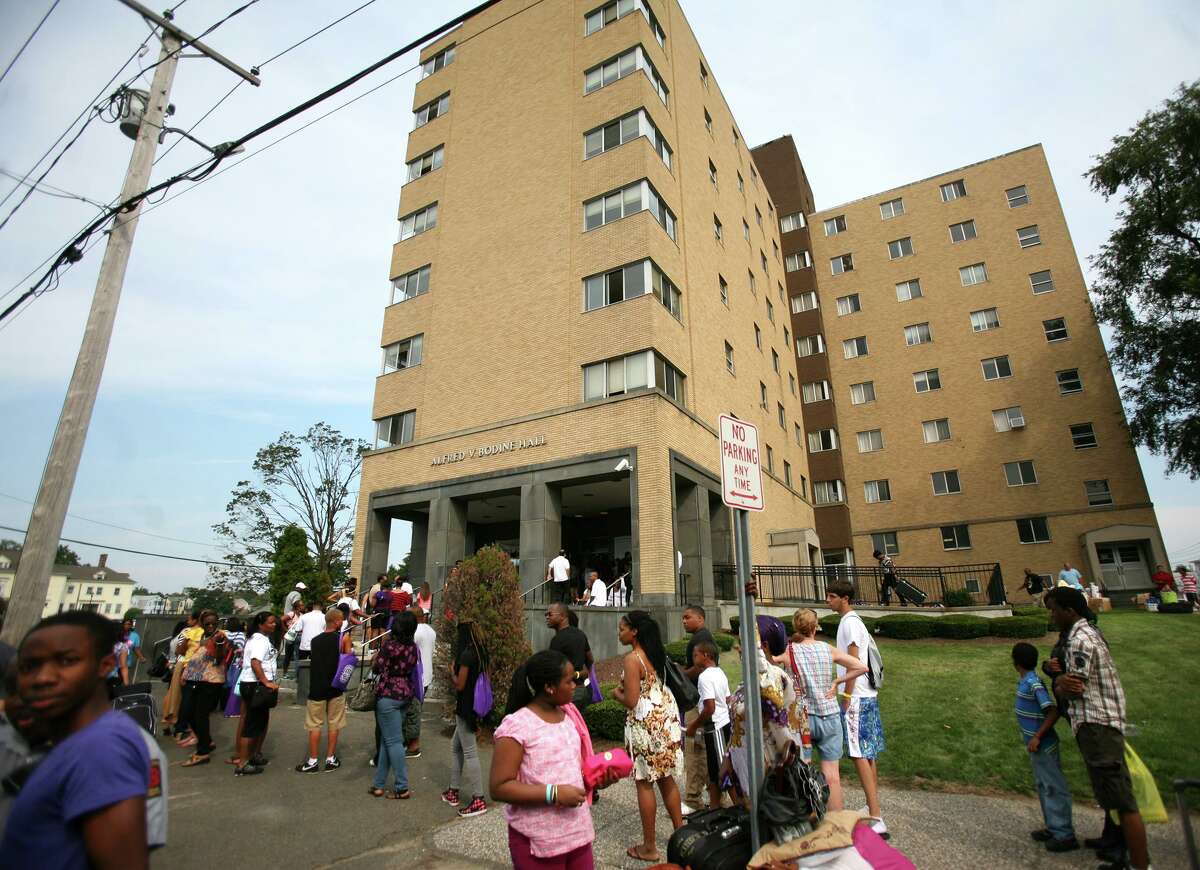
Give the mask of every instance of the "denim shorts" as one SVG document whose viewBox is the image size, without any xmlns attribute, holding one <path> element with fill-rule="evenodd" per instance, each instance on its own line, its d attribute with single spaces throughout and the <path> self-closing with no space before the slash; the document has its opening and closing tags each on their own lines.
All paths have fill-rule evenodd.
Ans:
<svg viewBox="0 0 1200 870">
<path fill-rule="evenodd" d="M 809 723 L 813 748 L 819 752 L 822 761 L 838 761 L 843 755 L 843 732 L 840 713 L 834 713 L 822 716 L 809 714 Z"/>
</svg>

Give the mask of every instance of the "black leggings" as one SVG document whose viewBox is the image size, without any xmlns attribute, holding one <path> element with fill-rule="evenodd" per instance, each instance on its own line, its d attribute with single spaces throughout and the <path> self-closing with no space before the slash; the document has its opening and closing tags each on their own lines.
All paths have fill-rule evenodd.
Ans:
<svg viewBox="0 0 1200 870">
<path fill-rule="evenodd" d="M 224 694 L 224 684 L 199 682 L 194 684 L 192 695 L 193 702 L 191 726 L 197 739 L 197 744 L 194 751 L 196 755 L 209 755 L 215 747 L 211 739 L 210 716 L 221 704 L 221 699 Z"/>
<path fill-rule="evenodd" d="M 192 719 L 194 714 L 195 688 L 199 683 L 192 681 L 183 681 L 180 688 L 180 705 L 176 721 L 173 727 L 176 734 L 180 734 L 192 729 Z"/>
</svg>

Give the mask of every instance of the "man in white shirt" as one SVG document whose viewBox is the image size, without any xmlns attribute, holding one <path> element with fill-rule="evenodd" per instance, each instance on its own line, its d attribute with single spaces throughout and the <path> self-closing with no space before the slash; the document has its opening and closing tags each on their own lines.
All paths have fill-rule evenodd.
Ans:
<svg viewBox="0 0 1200 870">
<path fill-rule="evenodd" d="M 560 550 L 557 556 L 551 560 L 548 567 L 546 580 L 553 581 L 552 590 L 552 600 L 558 602 L 569 603 L 569 591 L 570 563 L 566 556 L 566 550 Z"/>
<path fill-rule="evenodd" d="M 291 613 L 294 609 L 295 603 L 303 597 L 303 592 L 308 587 L 302 582 L 297 582 L 293 590 L 288 593 L 285 598 L 282 613 L 285 614 Z"/>
<path fill-rule="evenodd" d="M 423 695 L 428 692 L 433 680 L 433 659 L 436 636 L 434 629 L 428 624 L 425 610 L 414 604 L 409 610 L 416 618 L 417 625 L 413 640 L 420 654 L 422 671 Z M 412 697 L 404 717 L 404 737 L 406 745 L 406 759 L 412 759 L 421 757 L 420 739 L 423 699 Z"/>
<path fill-rule="evenodd" d="M 311 641 L 325 630 L 326 615 L 320 606 L 315 606 L 310 610 L 298 618 L 299 634 L 296 657 L 298 661 L 308 661 L 311 656 Z M 310 671 L 308 665 L 302 666 L 296 665 L 296 678 L 297 686 L 294 703 L 300 705 L 307 703 Z"/>
<path fill-rule="evenodd" d="M 596 571 L 590 572 L 590 597 L 588 603 L 589 606 L 605 606 L 607 603 L 607 587 Z"/>
<path fill-rule="evenodd" d="M 887 827 L 882 818 L 878 794 L 877 755 L 886 748 L 876 689 L 871 687 L 867 674 L 846 682 L 840 698 L 845 723 L 847 755 L 852 758 L 867 799 L 866 813 L 871 817 L 874 832 L 887 837 Z M 852 608 L 853 586 L 849 581 L 835 580 L 827 584 L 826 601 L 831 610 L 840 615 L 837 637 L 837 649 L 860 660 L 864 666 L 869 666 L 869 650 L 873 642 L 863 620 Z M 838 666 L 838 678 L 845 676 L 845 668 Z"/>
</svg>

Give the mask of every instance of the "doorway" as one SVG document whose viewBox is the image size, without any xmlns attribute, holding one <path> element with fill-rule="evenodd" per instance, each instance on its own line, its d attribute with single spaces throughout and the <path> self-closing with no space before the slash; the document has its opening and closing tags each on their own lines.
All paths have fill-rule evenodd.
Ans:
<svg viewBox="0 0 1200 870">
<path fill-rule="evenodd" d="M 1137 590 L 1151 587 L 1150 572 L 1140 543 L 1131 541 L 1122 542 L 1100 543 L 1096 545 L 1097 557 L 1101 568 L 1103 584 L 1106 590 L 1113 591 Z"/>
</svg>

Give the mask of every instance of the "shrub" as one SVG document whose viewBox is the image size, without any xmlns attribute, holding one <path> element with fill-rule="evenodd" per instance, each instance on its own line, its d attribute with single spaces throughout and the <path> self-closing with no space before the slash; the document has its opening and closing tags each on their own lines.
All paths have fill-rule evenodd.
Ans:
<svg viewBox="0 0 1200 870">
<path fill-rule="evenodd" d="M 665 649 L 668 657 L 681 666 L 687 666 L 686 655 L 686 650 L 689 639 L 685 638 L 665 644 Z"/>
<path fill-rule="evenodd" d="M 841 619 L 840 615 L 835 613 L 822 617 L 818 621 L 821 632 L 829 636 L 835 636 Z"/>
<path fill-rule="evenodd" d="M 738 640 L 735 636 L 721 631 L 717 631 L 713 633 L 715 641 L 720 650 L 724 652 L 730 651 Z"/>
<path fill-rule="evenodd" d="M 591 704 L 584 709 L 583 716 L 588 726 L 590 734 L 595 738 L 602 738 L 615 741 L 623 741 L 627 710 L 624 704 L 615 700 L 605 700 L 597 703 Z"/>
<path fill-rule="evenodd" d="M 973 615 L 961 614 L 932 619 L 932 633 L 934 637 L 957 639 L 967 639 L 987 636 L 989 632 L 989 624 L 992 620 Z"/>
<path fill-rule="evenodd" d="M 976 602 L 973 594 L 965 589 L 954 589 L 946 592 L 943 598 L 943 605 L 948 608 L 957 607 L 967 607 L 974 606 Z"/>
<path fill-rule="evenodd" d="M 1013 617 L 1035 617 L 1049 619 L 1048 612 L 1045 608 L 1035 606 L 1011 607 Z"/>
<path fill-rule="evenodd" d="M 919 639 L 931 637 L 933 630 L 933 624 L 941 620 L 930 617 L 908 614 L 895 614 L 879 618 L 877 622 L 877 632 L 886 637 L 898 639 Z"/>
<path fill-rule="evenodd" d="M 1022 616 L 1003 617 L 985 620 L 988 624 L 989 634 L 996 637 L 1019 638 L 1041 638 L 1047 633 L 1047 623 L 1044 610 L 1037 615 L 1033 616 Z"/>
</svg>

